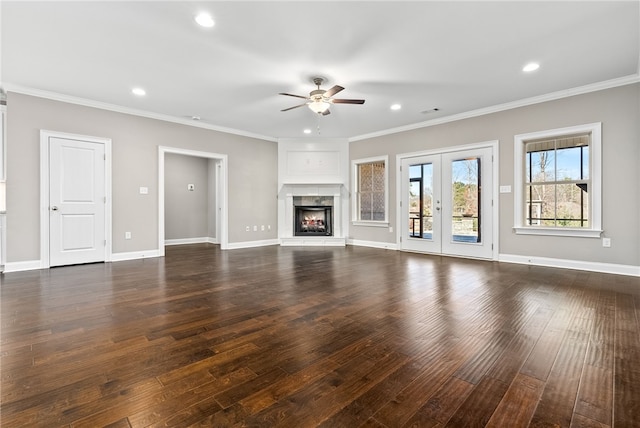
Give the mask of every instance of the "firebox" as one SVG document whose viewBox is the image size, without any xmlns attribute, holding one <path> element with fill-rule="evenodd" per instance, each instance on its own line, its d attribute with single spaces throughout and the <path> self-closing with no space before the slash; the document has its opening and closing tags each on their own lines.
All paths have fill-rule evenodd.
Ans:
<svg viewBox="0 0 640 428">
<path fill-rule="evenodd" d="M 294 226 L 295 236 L 333 236 L 332 223 L 332 206 L 295 206 Z"/>
</svg>

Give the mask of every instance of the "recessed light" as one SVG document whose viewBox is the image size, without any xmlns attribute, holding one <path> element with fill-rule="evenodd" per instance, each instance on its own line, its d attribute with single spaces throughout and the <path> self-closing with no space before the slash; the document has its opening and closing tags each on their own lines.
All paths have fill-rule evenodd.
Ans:
<svg viewBox="0 0 640 428">
<path fill-rule="evenodd" d="M 310 129 L 304 129 L 303 133 L 304 132 L 306 134 L 311 134 L 312 130 Z"/>
<path fill-rule="evenodd" d="M 531 72 L 537 70 L 540 66 L 538 63 L 532 62 L 524 66 L 522 70 L 525 72 Z"/>
<path fill-rule="evenodd" d="M 146 95 L 146 91 L 142 88 L 138 87 L 136 87 L 131 90 L 131 91 L 134 95 L 139 96 L 144 96 Z"/>
<path fill-rule="evenodd" d="M 393 110 L 399 110 L 403 107 L 399 104 L 394 104 L 390 106 L 390 109 Z"/>
<path fill-rule="evenodd" d="M 206 28 L 210 28 L 214 26 L 214 21 L 212 17 L 207 13 L 205 12 L 201 12 L 203 13 L 199 13 L 195 18 L 195 21 L 201 26 Z"/>
</svg>

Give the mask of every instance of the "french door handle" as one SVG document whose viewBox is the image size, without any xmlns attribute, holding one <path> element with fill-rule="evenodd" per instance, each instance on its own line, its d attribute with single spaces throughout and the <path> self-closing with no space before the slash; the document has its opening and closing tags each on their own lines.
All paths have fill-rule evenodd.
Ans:
<svg viewBox="0 0 640 428">
<path fill-rule="evenodd" d="M 51 209 L 53 211 L 58 211 L 58 207 L 56 206 L 52 206 Z"/>
</svg>

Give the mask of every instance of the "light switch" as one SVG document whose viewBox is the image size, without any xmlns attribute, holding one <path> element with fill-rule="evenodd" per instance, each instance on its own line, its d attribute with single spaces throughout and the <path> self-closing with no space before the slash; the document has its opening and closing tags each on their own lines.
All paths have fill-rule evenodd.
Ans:
<svg viewBox="0 0 640 428">
<path fill-rule="evenodd" d="M 511 186 L 509 185 L 501 185 L 499 189 L 500 193 L 511 193 Z"/>
<path fill-rule="evenodd" d="M 140 187 L 139 189 L 139 193 L 142 194 L 148 194 L 148 187 Z"/>
</svg>

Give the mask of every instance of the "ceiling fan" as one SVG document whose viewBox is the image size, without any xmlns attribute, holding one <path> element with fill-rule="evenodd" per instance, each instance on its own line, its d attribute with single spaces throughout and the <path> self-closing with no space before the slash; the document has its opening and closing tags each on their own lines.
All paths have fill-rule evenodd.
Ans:
<svg viewBox="0 0 640 428">
<path fill-rule="evenodd" d="M 323 83 L 324 79 L 320 77 L 313 78 L 313 82 L 317 87 L 317 89 L 310 92 L 309 96 L 304 96 L 286 93 L 278 93 L 281 95 L 290 96 L 307 100 L 305 103 L 281 110 L 282 112 L 287 111 L 307 105 L 315 113 L 322 115 L 326 115 L 330 114 L 329 108 L 331 104 L 364 104 L 365 100 L 355 99 L 336 99 L 331 97 L 346 88 L 336 85 L 327 91 L 320 89 L 321 84 Z"/>
</svg>

